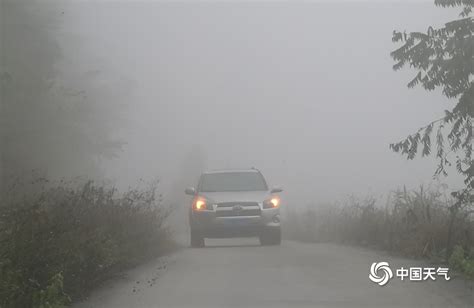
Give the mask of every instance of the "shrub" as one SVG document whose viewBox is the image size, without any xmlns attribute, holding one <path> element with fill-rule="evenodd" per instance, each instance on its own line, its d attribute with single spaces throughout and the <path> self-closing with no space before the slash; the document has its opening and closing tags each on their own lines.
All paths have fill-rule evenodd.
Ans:
<svg viewBox="0 0 474 308">
<path fill-rule="evenodd" d="M 156 196 L 157 182 L 144 189 L 131 189 L 120 196 L 116 189 L 95 185 L 92 181 L 78 187 L 61 181 L 60 185 L 43 185 L 36 192 L 20 195 L 13 193 L 7 195 L 0 209 L 0 307 L 60 307 L 86 294 L 92 287 L 119 270 L 163 253 L 170 248 L 169 233 L 163 224 L 170 211 L 161 204 L 161 199 Z"/>
<path fill-rule="evenodd" d="M 456 212 L 452 211 L 454 200 L 445 197 L 438 191 L 425 191 L 422 186 L 418 191 L 399 190 L 391 194 L 384 205 L 378 204 L 376 199 L 372 197 L 362 198 L 351 197 L 341 203 L 326 204 L 315 206 L 308 206 L 306 210 L 300 212 L 290 211 L 284 224 L 286 237 L 297 240 L 319 242 L 335 242 L 368 245 L 388 250 L 394 253 L 417 257 L 427 257 L 446 260 L 445 256 L 449 250 L 448 242 L 461 245 L 474 252 L 474 222 L 469 207 L 465 207 Z M 450 232 L 450 225 L 454 226 Z"/>
<path fill-rule="evenodd" d="M 466 274 L 469 278 L 474 278 L 474 258 L 466 253 L 465 252 L 462 246 L 458 245 L 454 247 L 454 249 L 449 260 L 449 264 L 452 269 L 457 270 Z"/>
</svg>

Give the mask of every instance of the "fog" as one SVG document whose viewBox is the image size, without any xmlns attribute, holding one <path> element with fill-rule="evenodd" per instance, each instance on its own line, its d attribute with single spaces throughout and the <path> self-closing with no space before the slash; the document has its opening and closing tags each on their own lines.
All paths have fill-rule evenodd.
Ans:
<svg viewBox="0 0 474 308">
<path fill-rule="evenodd" d="M 449 0 L 243 1 L 75 0 L 0 0 L 0 307 L 474 307 L 474 224 L 472 138 L 474 83 L 472 1 Z M 241 172 L 207 172 L 197 181 L 203 170 L 247 168 Z M 437 8 L 434 2 L 458 7 Z"/>
<path fill-rule="evenodd" d="M 288 199 L 296 203 L 318 200 L 333 200 L 342 194 L 359 193 L 382 193 L 405 184 L 412 187 L 432 180 L 434 162 L 429 160 L 407 161 L 389 150 L 387 145 L 404 137 L 432 119 L 442 116 L 443 110 L 454 104 L 439 93 L 427 93 L 421 89 L 407 90 L 406 84 L 414 72 L 406 71 L 395 73 L 392 69 L 393 62 L 388 53 L 397 47 L 390 41 L 393 29 L 425 29 L 457 15 L 457 11 L 436 8 L 430 1 L 420 3 L 388 2 L 260 2 L 246 3 L 196 2 L 128 2 L 77 3 L 66 8 L 64 29 L 80 39 L 81 44 L 69 46 L 72 52 L 89 54 L 91 59 L 97 58 L 134 82 L 133 99 L 130 103 L 123 139 L 127 144 L 118 158 L 107 165 L 107 173 L 119 181 L 131 182 L 138 178 L 160 177 L 165 184 L 173 179 L 185 156 L 197 144 L 206 157 L 206 168 L 258 167 L 273 184 L 283 185 Z M 90 65 L 89 58 L 81 58 L 85 62 Z"/>
<path fill-rule="evenodd" d="M 100 160 L 103 174 L 121 186 L 133 184 L 139 179 L 161 178 L 164 192 L 183 190 L 172 186 L 183 182 L 183 167 L 193 152 L 199 152 L 205 169 L 258 167 L 272 185 L 283 185 L 288 203 L 294 206 L 315 201 L 330 201 L 349 194 L 380 194 L 404 185 L 411 187 L 432 182 L 435 161 L 431 159 L 408 160 L 388 150 L 389 143 L 398 141 L 433 119 L 438 118 L 454 104 L 437 92 L 428 93 L 422 89 L 409 89 L 405 86 L 414 73 L 408 70 L 394 73 L 389 53 L 397 47 L 390 40 L 394 29 L 425 30 L 428 25 L 441 25 L 442 21 L 457 17 L 458 11 L 436 8 L 431 1 L 316 1 L 312 2 L 156 1 L 70 1 L 61 3 L 48 2 L 60 22 L 55 31 L 63 56 L 57 67 L 66 76 L 81 72 L 102 72 L 107 80 L 119 80 L 121 85 L 110 88 L 112 92 L 117 92 L 121 100 L 99 103 L 116 104 L 120 119 L 113 127 L 113 135 L 124 144 L 116 158 Z M 453 171 L 448 183 L 455 186 L 459 183 Z M 184 181 L 192 184 L 195 178 Z"/>
</svg>

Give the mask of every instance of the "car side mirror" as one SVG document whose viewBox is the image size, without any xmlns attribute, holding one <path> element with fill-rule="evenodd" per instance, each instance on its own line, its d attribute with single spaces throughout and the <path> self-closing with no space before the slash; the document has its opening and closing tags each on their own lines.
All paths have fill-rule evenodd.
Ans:
<svg viewBox="0 0 474 308">
<path fill-rule="evenodd" d="M 283 191 L 284 190 L 280 187 L 273 187 L 270 192 L 273 193 L 278 193 Z"/>
<path fill-rule="evenodd" d="M 185 194 L 190 195 L 195 195 L 196 193 L 196 191 L 194 187 L 189 187 L 185 189 Z"/>
</svg>

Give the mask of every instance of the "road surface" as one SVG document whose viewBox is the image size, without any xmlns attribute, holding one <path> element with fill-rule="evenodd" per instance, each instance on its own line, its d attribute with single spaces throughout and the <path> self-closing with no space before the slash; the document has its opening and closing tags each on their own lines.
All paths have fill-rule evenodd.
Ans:
<svg viewBox="0 0 474 308">
<path fill-rule="evenodd" d="M 432 265 L 405 259 L 390 257 L 386 254 L 366 249 L 328 244 L 307 244 L 288 241 L 284 241 L 281 246 L 260 247 L 255 239 L 231 239 L 229 240 L 206 240 L 206 244 L 211 246 L 201 249 L 185 248 L 168 257 L 162 258 L 125 273 L 123 277 L 107 284 L 95 292 L 84 302 L 76 304 L 75 308 L 96 307 L 112 308 L 123 307 L 376 307 L 474 307 L 474 292 L 472 284 L 456 276 L 447 282 L 440 278 L 433 282 L 400 281 L 396 276 L 386 285 L 381 287 L 370 281 L 368 277 L 370 264 L 377 261 L 389 261 L 392 268 L 418 266 L 427 267 Z"/>
</svg>

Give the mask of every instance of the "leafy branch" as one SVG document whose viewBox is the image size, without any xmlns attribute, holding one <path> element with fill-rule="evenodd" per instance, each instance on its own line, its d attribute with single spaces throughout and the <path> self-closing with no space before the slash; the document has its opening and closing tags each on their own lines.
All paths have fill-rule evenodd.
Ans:
<svg viewBox="0 0 474 308">
<path fill-rule="evenodd" d="M 446 97 L 459 100 L 451 110 L 445 110 L 445 116 L 428 124 L 399 142 L 390 144 L 390 149 L 405 156 L 409 159 L 414 159 L 421 148 L 421 157 L 432 155 L 432 139 L 435 134 L 436 154 L 439 163 L 434 175 L 447 175 L 447 167 L 452 166 L 450 153 L 456 154 L 454 163 L 457 171 L 464 177 L 464 182 L 467 190 L 474 188 L 474 161 L 472 156 L 473 144 L 474 90 L 473 76 L 474 72 L 474 23 L 471 16 L 474 5 L 474 0 L 435 0 L 435 5 L 443 7 L 451 7 L 462 6 L 461 18 L 447 23 L 442 28 L 436 29 L 429 27 L 426 33 L 418 32 L 404 32 L 394 31 L 392 41 L 402 45 L 390 54 L 396 63 L 392 68 L 396 71 L 408 66 L 418 71 L 414 78 L 408 84 L 409 89 L 420 85 L 426 90 L 431 91 L 439 87 Z"/>
</svg>

